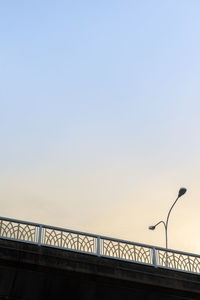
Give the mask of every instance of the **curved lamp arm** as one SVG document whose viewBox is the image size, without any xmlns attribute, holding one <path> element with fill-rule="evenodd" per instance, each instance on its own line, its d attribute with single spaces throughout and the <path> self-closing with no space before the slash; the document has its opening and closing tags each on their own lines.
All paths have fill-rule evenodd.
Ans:
<svg viewBox="0 0 200 300">
<path fill-rule="evenodd" d="M 187 190 L 186 188 L 181 188 L 179 191 L 178 196 L 171 207 L 168 213 L 166 221 L 166 229 L 168 227 L 168 223 L 170 214 L 172 210 L 179 198 L 185 194 Z"/>
<path fill-rule="evenodd" d="M 160 221 L 154 225 L 153 226 L 149 226 L 150 231 L 151 230 L 154 230 L 160 223 L 164 223 L 163 224 L 165 228 L 166 226 L 165 222 L 161 220 L 162 221 Z"/>
<path fill-rule="evenodd" d="M 168 213 L 166 221 L 166 228 L 167 228 L 170 214 L 172 210 L 179 198 L 178 196 L 177 198 L 171 207 Z"/>
</svg>

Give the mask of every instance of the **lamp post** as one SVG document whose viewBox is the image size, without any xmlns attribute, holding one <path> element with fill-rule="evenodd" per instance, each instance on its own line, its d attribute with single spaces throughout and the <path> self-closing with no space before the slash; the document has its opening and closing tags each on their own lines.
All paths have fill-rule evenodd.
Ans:
<svg viewBox="0 0 200 300">
<path fill-rule="evenodd" d="M 155 224 L 156 225 L 150 226 L 149 227 L 150 230 L 155 230 L 155 229 L 158 225 L 162 223 L 164 225 L 165 231 L 165 237 L 166 245 L 166 249 L 168 249 L 168 227 L 169 217 L 172 210 L 179 198 L 185 194 L 187 190 L 186 188 L 180 188 L 178 195 L 176 199 L 170 209 L 168 213 L 167 218 L 165 222 L 162 220 Z"/>
</svg>

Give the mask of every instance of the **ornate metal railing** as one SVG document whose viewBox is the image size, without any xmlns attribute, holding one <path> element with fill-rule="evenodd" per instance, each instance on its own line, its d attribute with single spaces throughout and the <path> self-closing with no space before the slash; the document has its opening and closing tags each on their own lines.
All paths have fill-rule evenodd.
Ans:
<svg viewBox="0 0 200 300">
<path fill-rule="evenodd" d="M 198 255 L 158 247 L 126 241 L 92 234 L 86 233 L 60 228 L 34 223 L 17 220 L 8 218 L 0 217 L 0 238 L 35 244 L 42 246 L 58 248 L 73 251 L 79 252 L 126 261 L 150 265 L 157 267 L 171 269 L 186 272 L 200 274 L 200 256 Z"/>
</svg>

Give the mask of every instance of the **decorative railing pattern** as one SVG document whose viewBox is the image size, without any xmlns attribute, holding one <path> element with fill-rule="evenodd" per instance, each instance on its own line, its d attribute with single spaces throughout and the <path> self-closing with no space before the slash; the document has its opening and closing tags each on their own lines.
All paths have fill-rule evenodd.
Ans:
<svg viewBox="0 0 200 300">
<path fill-rule="evenodd" d="M 74 233 L 69 231 L 61 230 L 45 227 L 43 230 L 43 235 L 42 244 L 46 245 L 57 246 L 55 247 L 66 248 L 72 250 L 81 251 L 89 253 L 94 253 L 95 251 L 95 238 L 84 234 Z"/>
<path fill-rule="evenodd" d="M 0 237 L 12 238 L 13 239 L 26 241 L 33 242 L 37 242 L 38 236 L 38 227 L 28 223 L 26 223 L 19 221 L 13 221 L 0 218 Z"/>
<path fill-rule="evenodd" d="M 158 260 L 158 266 L 167 267 L 173 269 L 189 272 L 191 272 L 200 273 L 200 257 L 196 255 L 184 253 L 173 251 L 167 251 L 163 249 L 159 249 L 157 250 Z"/>
<path fill-rule="evenodd" d="M 102 255 L 116 258 L 121 259 L 150 264 L 151 264 L 151 248 L 143 246 L 138 245 L 134 243 L 128 242 L 124 242 L 117 240 L 113 239 L 102 238 Z"/>
<path fill-rule="evenodd" d="M 165 268 L 180 271 L 200 274 L 200 256 L 193 254 L 163 248 L 116 239 L 70 230 L 34 223 L 1 217 L 0 218 L 0 238 L 24 242 L 36 244 L 40 246 L 52 247 L 79 252 L 126 261 L 151 265 L 155 267 Z"/>
</svg>

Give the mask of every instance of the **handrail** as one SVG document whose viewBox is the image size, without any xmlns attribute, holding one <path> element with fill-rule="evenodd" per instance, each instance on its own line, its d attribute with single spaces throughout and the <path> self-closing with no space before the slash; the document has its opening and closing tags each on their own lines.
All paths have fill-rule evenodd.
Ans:
<svg viewBox="0 0 200 300">
<path fill-rule="evenodd" d="M 0 217 L 0 238 L 35 244 L 39 246 L 52 247 L 58 248 L 66 250 L 79 252 L 115 259 L 127 261 L 136 263 L 152 265 L 152 266 L 186 272 L 200 274 L 200 255 L 153 246 L 109 237 L 57 227 L 14 219 L 4 217 Z"/>
</svg>

